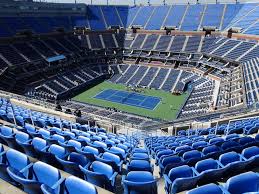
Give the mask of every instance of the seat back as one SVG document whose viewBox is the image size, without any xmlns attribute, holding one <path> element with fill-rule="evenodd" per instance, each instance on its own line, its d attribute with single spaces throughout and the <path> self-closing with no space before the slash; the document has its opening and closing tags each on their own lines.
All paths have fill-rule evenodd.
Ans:
<svg viewBox="0 0 259 194">
<path fill-rule="evenodd" d="M 83 167 L 87 165 L 88 161 L 86 157 L 81 154 L 74 152 L 72 152 L 68 157 L 69 161 L 75 163 L 75 164 L 83 166 Z"/>
<path fill-rule="evenodd" d="M 47 144 L 46 140 L 45 140 L 41 138 L 35 137 L 34 139 L 33 137 L 32 144 L 33 145 L 35 149 L 40 150 L 41 150 L 47 146 Z"/>
<path fill-rule="evenodd" d="M 164 167 L 168 164 L 173 163 L 180 163 L 182 161 L 180 157 L 178 156 L 170 156 L 168 157 L 167 157 L 162 160 L 162 164 Z"/>
<path fill-rule="evenodd" d="M 49 148 L 49 150 L 48 151 L 52 154 L 60 158 L 63 158 L 66 154 L 66 149 L 58 145 L 54 144 L 52 144 Z"/>
<path fill-rule="evenodd" d="M 65 183 L 65 194 L 97 194 L 97 190 L 96 190 L 95 186 L 90 183 L 83 180 L 74 176 L 69 176 L 71 177 L 66 178 Z"/>
<path fill-rule="evenodd" d="M 50 187 L 54 185 L 61 177 L 59 170 L 50 165 L 47 164 L 39 161 L 39 162 L 34 163 L 33 168 L 33 169 L 38 181 L 41 183 L 46 185 Z"/>
<path fill-rule="evenodd" d="M 219 162 L 223 164 L 223 165 L 227 165 L 233 162 L 239 161 L 240 160 L 240 156 L 235 152 L 227 152 L 229 153 L 225 153 L 221 155 L 220 154 L 219 161 Z"/>
<path fill-rule="evenodd" d="M 114 154 L 108 152 L 104 152 L 106 153 L 103 153 L 102 158 L 106 160 L 113 161 L 117 164 L 120 163 L 121 159 L 120 161 L 120 157 Z"/>
<path fill-rule="evenodd" d="M 171 169 L 169 172 L 168 176 L 172 182 L 176 179 L 179 178 L 193 177 L 193 172 L 192 168 L 187 165 L 183 165 L 183 166 L 176 167 Z"/>
<path fill-rule="evenodd" d="M 90 146 L 85 146 L 83 149 L 84 152 L 88 152 L 94 154 L 95 155 L 99 155 L 99 153 L 98 149 L 95 148 Z"/>
<path fill-rule="evenodd" d="M 113 175 L 114 171 L 111 166 L 106 164 L 102 162 L 96 161 L 94 161 L 91 166 L 91 167 L 93 171 L 94 172 L 95 172 L 105 175 L 108 179 Z"/>
<path fill-rule="evenodd" d="M 191 190 L 186 193 L 187 194 L 223 194 L 223 192 L 221 188 L 217 185 L 213 183 L 209 184 L 202 186 L 199 187 Z"/>
<path fill-rule="evenodd" d="M 0 134 L 4 136 L 10 136 L 14 133 L 13 132 L 12 128 L 5 126 L 1 126 L 0 129 Z"/>
<path fill-rule="evenodd" d="M 192 144 L 192 147 L 195 149 L 200 147 L 204 147 L 208 145 L 209 144 L 205 141 L 198 141 L 200 142 L 196 142 Z"/>
<path fill-rule="evenodd" d="M 129 193 L 134 194 L 140 193 L 157 194 L 157 186 L 156 181 L 153 176 L 150 172 L 142 171 L 133 171 L 128 173 L 123 182 L 125 193 Z"/>
<path fill-rule="evenodd" d="M 204 156 L 205 155 L 216 152 L 220 151 L 219 147 L 215 145 L 213 145 L 203 148 L 202 153 L 203 151 Z"/>
<path fill-rule="evenodd" d="M 236 194 L 240 194 L 252 192 L 258 192 L 259 190 L 259 177 L 256 173 L 252 172 L 247 172 L 230 178 L 226 183 L 225 188 L 231 193 Z"/>
<path fill-rule="evenodd" d="M 50 137 L 50 132 L 44 129 L 39 129 L 38 133 L 39 131 L 39 135 L 40 134 L 44 137 Z"/>
<path fill-rule="evenodd" d="M 200 161 L 196 163 L 195 168 L 199 173 L 203 172 L 207 170 L 216 169 L 218 168 L 218 164 L 214 159 L 208 158 L 210 159 L 207 159 Z"/>
<path fill-rule="evenodd" d="M 246 158 L 249 159 L 254 156 L 257 155 L 259 155 L 259 147 L 257 146 L 253 146 L 248 148 L 247 148 L 242 151 L 242 155 Z"/>
<path fill-rule="evenodd" d="M 232 140 L 224 142 L 221 146 L 222 150 L 226 150 L 232 148 L 240 146 L 240 144 Z"/>
<path fill-rule="evenodd" d="M 196 150 L 191 150 L 193 151 L 188 151 L 183 154 L 183 159 L 186 160 L 193 158 L 201 158 L 202 155 L 201 152 L 200 152 Z"/>
<path fill-rule="evenodd" d="M 67 144 L 68 145 L 70 145 L 76 148 L 80 149 L 81 147 L 81 143 L 77 141 L 73 140 L 69 140 Z"/>
<path fill-rule="evenodd" d="M 59 141 L 63 143 L 65 142 L 65 138 L 63 136 L 56 134 L 55 133 L 52 137 L 52 139 Z"/>
<path fill-rule="evenodd" d="M 21 132 L 17 132 L 15 136 L 16 141 L 19 143 L 24 143 L 28 141 L 29 139 L 30 141 L 30 137 L 27 133 Z"/>
<path fill-rule="evenodd" d="M 11 149 L 6 152 L 6 157 L 8 164 L 8 166 L 17 171 L 19 171 L 26 167 L 26 166 L 30 164 L 29 158 L 24 154 L 18 151 Z M 23 175 L 27 176 L 28 175 L 28 171 L 23 173 L 25 174 Z"/>
</svg>

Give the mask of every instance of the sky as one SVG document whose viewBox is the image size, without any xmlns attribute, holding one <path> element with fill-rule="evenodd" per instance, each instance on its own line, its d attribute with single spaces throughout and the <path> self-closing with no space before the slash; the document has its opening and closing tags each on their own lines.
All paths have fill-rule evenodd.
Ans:
<svg viewBox="0 0 259 194">
<path fill-rule="evenodd" d="M 133 5 L 134 0 L 109 0 L 109 4 L 124 5 Z M 194 3 L 197 1 L 195 0 L 166 0 L 166 3 L 169 4 L 175 4 L 186 3 L 191 2 L 189 3 Z M 65 3 L 73 3 L 76 1 L 74 0 L 41 0 L 42 1 L 50 2 Z M 92 0 L 92 3 L 95 4 L 107 4 L 107 0 Z M 150 0 L 150 3 L 154 5 L 161 4 L 163 4 L 163 0 Z M 82 3 L 91 4 L 91 0 L 76 0 L 77 2 L 78 3 Z M 211 3 L 216 2 L 216 0 L 199 0 L 200 3 Z M 147 4 L 148 0 L 136 0 L 136 4 Z M 238 2 L 259 2 L 259 0 L 238 0 Z M 228 2 L 235 2 L 235 0 L 218 0 L 218 2 L 223 2 L 221 3 Z M 40 1 L 40 0 L 36 0 L 36 1 Z"/>
</svg>

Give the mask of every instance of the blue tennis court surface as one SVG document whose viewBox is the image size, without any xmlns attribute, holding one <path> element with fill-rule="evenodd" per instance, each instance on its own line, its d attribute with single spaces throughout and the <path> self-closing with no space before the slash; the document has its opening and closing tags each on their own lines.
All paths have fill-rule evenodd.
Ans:
<svg viewBox="0 0 259 194">
<path fill-rule="evenodd" d="M 105 90 L 96 95 L 94 98 L 105 100 L 112 102 L 128 105 L 132 106 L 139 107 L 151 110 L 154 110 L 157 105 L 160 101 L 160 98 L 151 96 L 149 96 L 133 92 L 122 91 L 118 90 L 108 89 L 106 90 Z"/>
</svg>

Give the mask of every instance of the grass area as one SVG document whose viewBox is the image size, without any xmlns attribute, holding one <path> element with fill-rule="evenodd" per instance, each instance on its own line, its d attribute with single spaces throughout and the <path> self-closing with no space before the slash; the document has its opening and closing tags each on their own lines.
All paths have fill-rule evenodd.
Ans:
<svg viewBox="0 0 259 194">
<path fill-rule="evenodd" d="M 157 118 L 165 120 L 170 120 L 175 119 L 178 112 L 184 102 L 187 95 L 187 93 L 185 93 L 179 96 L 173 95 L 171 93 L 162 91 L 161 90 L 147 89 L 143 89 L 144 91 L 143 95 L 146 95 L 153 96 L 161 98 L 161 102 L 158 105 L 154 110 L 149 110 L 142 108 L 131 106 L 121 104 L 99 99 L 94 98 L 94 96 L 104 90 L 109 89 L 123 90 L 126 91 L 126 87 L 125 86 L 120 84 L 116 84 L 105 81 L 98 85 L 80 94 L 72 99 L 78 101 L 105 107 L 112 107 L 122 111 L 126 111 L 127 112 L 137 114 L 143 116 L 149 116 L 147 117 Z"/>
</svg>

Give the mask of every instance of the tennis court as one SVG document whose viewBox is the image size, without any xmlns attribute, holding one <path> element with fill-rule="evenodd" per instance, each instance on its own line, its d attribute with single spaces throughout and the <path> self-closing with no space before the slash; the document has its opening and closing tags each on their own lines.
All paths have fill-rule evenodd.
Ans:
<svg viewBox="0 0 259 194">
<path fill-rule="evenodd" d="M 94 98 L 108 101 L 122 104 L 127 105 L 138 107 L 151 110 L 154 110 L 159 103 L 160 102 L 160 98 L 151 96 L 149 96 L 133 92 L 124 91 L 111 89 L 107 89 L 97 94 Z"/>
</svg>

